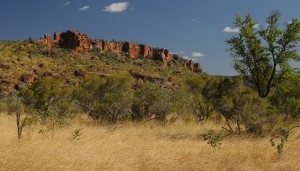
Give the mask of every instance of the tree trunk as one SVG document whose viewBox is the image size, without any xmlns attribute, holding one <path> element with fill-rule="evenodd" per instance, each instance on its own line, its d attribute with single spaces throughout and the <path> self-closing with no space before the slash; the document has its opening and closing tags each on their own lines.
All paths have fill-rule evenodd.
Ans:
<svg viewBox="0 0 300 171">
<path fill-rule="evenodd" d="M 232 131 L 233 133 L 233 130 L 230 124 L 230 120 L 227 118 L 225 118 L 227 126 L 229 127 L 231 133 Z"/>
<path fill-rule="evenodd" d="M 18 135 L 18 139 L 21 139 L 22 132 L 22 128 L 20 116 L 20 108 L 19 104 L 17 104 L 16 113 L 16 119 L 17 125 Z"/>
</svg>

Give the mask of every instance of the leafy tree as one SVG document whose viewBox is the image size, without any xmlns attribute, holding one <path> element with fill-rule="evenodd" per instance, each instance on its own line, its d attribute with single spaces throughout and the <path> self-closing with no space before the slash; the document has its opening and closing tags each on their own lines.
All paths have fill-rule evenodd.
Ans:
<svg viewBox="0 0 300 171">
<path fill-rule="evenodd" d="M 284 118 L 284 120 L 290 119 L 294 120 L 295 118 L 300 116 L 300 90 L 299 85 L 300 81 L 299 76 L 297 79 L 290 81 L 287 84 L 287 90 L 283 91 L 279 89 L 276 89 L 275 93 L 273 93 L 270 97 L 271 104 L 278 109 L 283 116 Z"/>
<path fill-rule="evenodd" d="M 267 108 L 269 104 L 267 100 L 268 99 L 261 98 L 250 89 L 246 87 L 243 91 L 242 95 L 238 98 L 238 102 L 237 105 L 239 106 L 238 111 L 240 119 L 240 123 L 244 125 L 248 133 L 252 133 L 261 134 L 263 131 L 263 127 L 265 124 L 274 122 L 274 119 L 270 116 L 267 115 Z"/>
<path fill-rule="evenodd" d="M 98 107 L 99 113 L 101 113 L 106 121 L 111 124 L 115 124 L 118 120 L 124 119 L 128 119 L 130 115 L 130 110 L 132 102 L 133 96 L 133 91 L 132 87 L 133 83 L 133 79 L 131 77 L 117 76 L 113 76 L 108 78 L 107 82 L 102 86 L 101 91 L 101 97 L 102 95 L 101 101 Z"/>
<path fill-rule="evenodd" d="M 189 91 L 186 87 L 183 86 L 168 92 L 170 95 L 169 99 L 170 103 L 169 102 L 170 112 L 168 113 L 172 113 L 175 114 L 171 116 L 170 121 L 172 122 L 176 121 L 179 117 L 185 121 L 190 121 L 191 117 L 190 112 L 191 107 L 190 109 L 191 103 L 190 105 L 191 99 L 191 97 Z"/>
<path fill-rule="evenodd" d="M 207 120 L 209 118 L 213 111 L 212 105 L 210 104 L 209 100 L 205 99 L 202 94 L 204 88 L 206 84 L 206 81 L 202 78 L 198 76 L 197 77 L 193 77 L 187 80 L 187 84 L 189 88 L 190 96 L 191 98 L 189 104 L 190 104 L 190 108 L 193 114 L 197 121 Z"/>
<path fill-rule="evenodd" d="M 7 106 L 9 114 L 15 112 L 16 116 L 16 121 L 17 129 L 18 139 L 21 139 L 23 131 L 23 128 L 26 126 L 30 126 L 36 123 L 36 117 L 31 115 L 31 113 L 27 111 L 25 112 L 22 111 L 24 111 L 24 107 L 22 103 L 24 100 L 24 98 L 19 94 L 21 93 L 15 90 L 8 96 Z M 26 116 L 22 117 L 21 116 L 22 112 Z M 22 88 L 24 88 L 23 86 Z M 30 139 L 30 136 L 29 137 Z"/>
<path fill-rule="evenodd" d="M 135 93 L 134 100 L 132 107 L 132 120 L 149 120 L 154 119 L 159 121 L 163 121 L 167 118 L 166 117 L 170 110 L 169 97 L 168 93 L 157 84 L 147 82 Z"/>
<path fill-rule="evenodd" d="M 36 115 L 41 119 L 41 123 L 47 125 L 48 130 L 52 132 L 52 137 L 54 136 L 55 132 L 65 124 L 67 119 L 71 118 L 76 111 L 73 105 L 69 89 L 63 86 L 63 83 L 58 80 L 43 78 L 45 79 L 40 79 L 33 83 L 33 85 L 28 88 L 23 90 L 20 94 L 23 100 L 22 102 L 26 105 L 26 107 L 31 109 L 35 115 Z"/>
<path fill-rule="evenodd" d="M 98 109 L 101 102 L 103 92 L 102 88 L 103 86 L 106 82 L 107 81 L 98 77 L 89 77 L 84 79 L 79 87 L 74 88 L 73 93 L 73 98 L 75 99 L 76 103 L 80 108 L 82 111 L 87 113 L 95 122 L 100 121 L 101 121 L 102 117 L 102 114 L 98 112 L 100 111 Z"/>
<path fill-rule="evenodd" d="M 280 29 L 279 26 L 280 13 L 276 10 L 266 19 L 267 27 L 260 30 L 256 30 L 257 23 L 253 22 L 253 17 L 249 14 L 244 17 L 237 16 L 234 23 L 236 27 L 240 28 L 240 35 L 226 40 L 227 44 L 230 46 L 229 51 L 230 51 L 235 63 L 234 67 L 258 93 L 260 97 L 267 97 L 273 87 L 284 87 L 286 81 L 294 76 L 294 72 L 289 62 L 293 60 L 298 62 L 300 58 L 295 48 L 300 39 L 299 35 L 300 31 L 300 23 L 298 19 L 294 18 L 291 22 L 286 24 L 284 29 Z"/>
<path fill-rule="evenodd" d="M 107 79 L 96 78 L 96 77 L 85 79 L 78 89 L 76 89 L 73 93 L 77 103 L 81 108 L 82 110 L 86 112 L 93 118 L 95 122 L 104 120 L 111 124 L 115 124 L 119 120 L 128 118 L 130 115 L 130 108 L 132 103 L 133 93 L 132 86 L 133 82 L 132 78 L 128 77 L 120 76 L 112 76 Z"/>
<path fill-rule="evenodd" d="M 230 130 L 231 131 L 233 131 L 231 124 L 231 120 L 234 120 L 237 124 L 237 126 L 240 133 L 240 110 L 241 104 L 239 98 L 240 98 L 242 94 L 241 79 L 237 78 L 231 79 L 233 78 L 225 78 L 218 84 L 217 89 L 217 90 L 213 95 L 213 99 L 214 109 L 220 113 L 222 115 L 223 115 Z"/>
</svg>

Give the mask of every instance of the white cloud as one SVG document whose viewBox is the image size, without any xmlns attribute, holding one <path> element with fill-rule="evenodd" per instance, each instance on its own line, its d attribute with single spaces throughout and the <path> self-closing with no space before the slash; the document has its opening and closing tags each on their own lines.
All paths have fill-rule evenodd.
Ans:
<svg viewBox="0 0 300 171">
<path fill-rule="evenodd" d="M 228 33 L 239 33 L 240 32 L 240 28 L 236 28 L 226 27 L 223 29 L 223 32 Z"/>
<path fill-rule="evenodd" d="M 194 18 L 191 20 L 194 22 L 196 22 L 196 19 Z"/>
<path fill-rule="evenodd" d="M 84 11 L 89 9 L 90 8 L 87 4 L 86 6 L 84 6 L 80 8 L 79 7 L 79 11 Z"/>
<path fill-rule="evenodd" d="M 193 52 L 191 53 L 192 57 L 203 57 L 205 54 L 198 52 Z"/>
<path fill-rule="evenodd" d="M 69 1 L 67 2 L 63 5 L 67 6 L 71 4 L 71 2 Z"/>
<path fill-rule="evenodd" d="M 240 32 L 240 28 L 237 28 L 225 27 L 222 31 L 226 33 L 239 33 Z M 256 24 L 252 27 L 255 28 L 257 28 L 261 25 L 257 24 Z"/>
<path fill-rule="evenodd" d="M 128 8 L 129 4 L 128 2 L 119 2 L 117 3 L 113 3 L 108 6 L 105 6 L 104 10 L 103 8 L 103 11 L 108 12 L 122 12 L 126 10 Z"/>
</svg>

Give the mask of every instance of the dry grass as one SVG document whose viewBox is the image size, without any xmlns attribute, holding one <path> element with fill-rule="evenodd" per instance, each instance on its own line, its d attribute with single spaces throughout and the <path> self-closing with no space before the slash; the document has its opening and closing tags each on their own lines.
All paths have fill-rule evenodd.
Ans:
<svg viewBox="0 0 300 171">
<path fill-rule="evenodd" d="M 28 130 L 24 132 L 22 141 L 18 141 L 17 138 L 14 118 L 10 116 L 0 115 L 0 169 L 5 171 L 10 170 L 300 170 L 300 140 L 295 140 L 300 132 L 299 130 L 295 131 L 286 145 L 283 153 L 281 157 L 277 156 L 276 149 L 270 146 L 269 138 L 261 138 L 251 139 L 236 137 L 232 137 L 224 140 L 220 149 L 214 149 L 201 139 L 200 134 L 207 129 L 216 129 L 220 127 L 210 123 L 200 125 L 179 123 L 166 126 L 160 126 L 153 124 L 138 125 L 128 124 L 124 124 L 113 127 L 89 125 L 81 121 L 74 122 L 73 125 L 66 128 L 57 133 L 54 139 L 49 138 L 48 136 L 39 134 L 36 129 L 30 141 L 27 135 Z M 80 140 L 74 141 L 69 140 L 73 131 L 78 128 L 82 128 L 82 135 Z"/>
</svg>

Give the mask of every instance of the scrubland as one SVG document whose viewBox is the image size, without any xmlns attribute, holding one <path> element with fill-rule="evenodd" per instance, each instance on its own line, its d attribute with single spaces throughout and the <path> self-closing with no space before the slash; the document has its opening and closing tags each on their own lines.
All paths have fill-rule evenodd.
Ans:
<svg viewBox="0 0 300 171">
<path fill-rule="evenodd" d="M 216 125 L 213 121 L 205 122 L 197 124 L 193 123 L 185 123 L 180 121 L 163 125 L 155 123 L 146 123 L 142 124 L 124 123 L 113 126 L 106 125 L 97 125 L 86 118 L 78 118 L 72 121 L 70 125 L 58 131 L 53 138 L 46 133 L 39 133 L 40 126 L 28 128 L 24 129 L 22 140 L 17 139 L 15 117 L 2 114 L 0 118 L 0 170 L 101 170 L 300 170 L 300 130 L 295 129 L 290 136 L 289 140 L 285 145 L 283 153 L 279 156 L 275 148 L 270 145 L 269 136 L 263 137 L 251 137 L 243 135 L 239 136 L 229 136 L 225 138 L 219 148 L 213 148 L 204 141 L 201 135 L 208 129 L 221 129 L 221 124 Z M 78 140 L 70 140 L 75 129 L 81 129 L 82 134 Z"/>
</svg>

